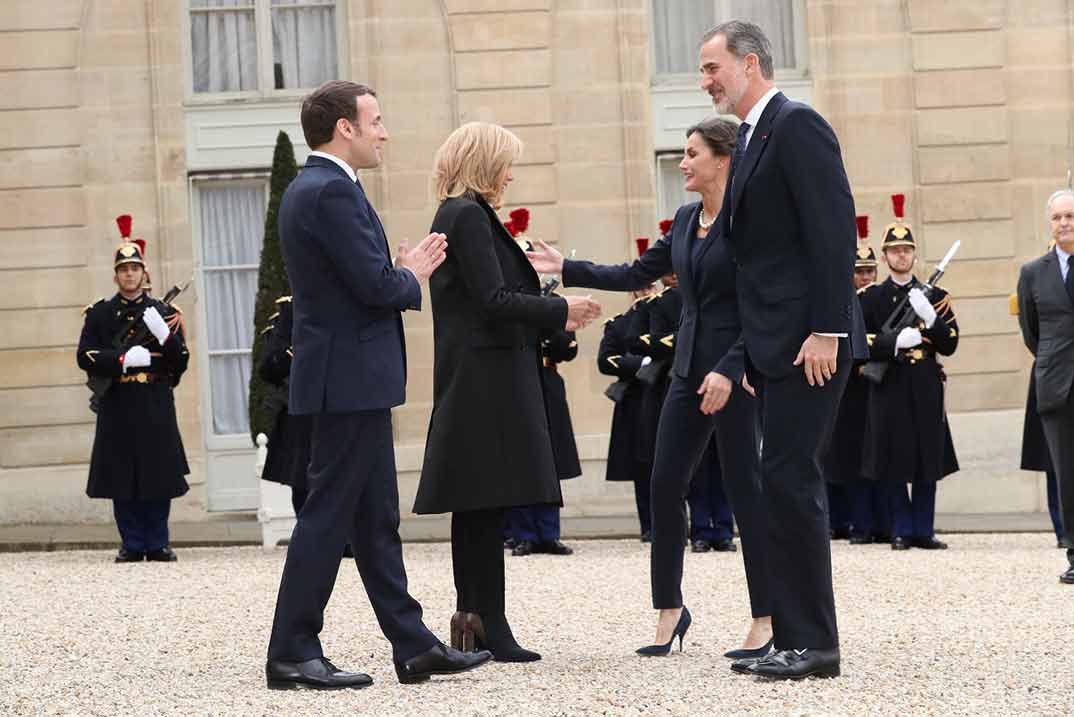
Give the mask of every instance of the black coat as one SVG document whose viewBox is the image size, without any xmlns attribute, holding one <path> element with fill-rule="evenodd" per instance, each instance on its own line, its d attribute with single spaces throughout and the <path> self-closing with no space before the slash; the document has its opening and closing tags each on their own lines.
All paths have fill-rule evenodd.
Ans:
<svg viewBox="0 0 1074 717">
<path fill-rule="evenodd" d="M 100 401 L 86 493 L 92 498 L 163 500 L 182 496 L 189 489 L 185 477 L 189 471 L 177 422 L 173 393 L 188 365 L 189 355 L 175 310 L 146 294 L 129 301 L 118 294 L 108 300 L 102 300 L 87 309 L 77 352 L 77 364 L 90 376 L 110 376 L 114 382 Z M 113 338 L 134 318 L 153 305 L 174 330 L 162 347 L 150 333 L 144 344 L 151 354 L 150 367 L 129 369 L 127 377 L 145 374 L 148 382 L 119 382 L 123 374 L 120 358 L 126 351 L 114 349 Z M 143 328 L 140 320 L 134 330 Z"/>
<path fill-rule="evenodd" d="M 453 512 L 562 502 L 541 382 L 540 330 L 564 328 L 568 308 L 562 298 L 541 296 L 538 275 L 490 206 L 480 198 L 456 197 L 442 202 L 430 230 L 447 234 L 447 258 L 430 279 L 434 338 L 434 397 L 423 465 L 414 508 L 418 514 Z"/>
<path fill-rule="evenodd" d="M 635 377 L 645 356 L 632 352 L 637 302 L 629 310 L 606 321 L 602 338 L 598 350 L 597 365 L 600 373 L 618 378 L 606 394 L 615 402 L 612 420 L 606 469 L 606 481 L 633 481 L 647 478 L 651 467 L 648 450 L 643 444 L 645 386 Z"/>
<path fill-rule="evenodd" d="M 633 323 L 633 333 L 640 334 L 634 344 L 636 352 L 651 359 L 651 364 L 638 374 L 644 385 L 644 394 L 642 403 L 641 440 L 647 462 L 655 459 L 656 438 L 662 407 L 670 385 L 670 370 L 675 354 L 674 343 L 682 313 L 682 299 L 677 289 L 668 289 L 661 293 L 652 295 L 637 305 L 637 317 Z"/>
<path fill-rule="evenodd" d="M 1035 369 L 1035 363 L 1031 369 L 1025 410 L 1020 467 L 1023 470 L 1047 472 L 1052 470 L 1052 464 L 1049 451 L 1043 429 L 1043 424 L 1037 409 L 1037 403 Z"/>
<path fill-rule="evenodd" d="M 825 466 L 826 477 L 829 482 L 840 484 L 852 484 L 862 480 L 862 459 L 868 414 L 869 382 L 862 374 L 864 361 L 855 361 L 852 366 L 848 382 L 839 406 L 835 425 Z M 859 300 L 865 289 L 861 289 L 858 293 Z"/>
<path fill-rule="evenodd" d="M 269 439 L 267 455 L 261 478 L 270 481 L 287 485 L 302 491 L 307 490 L 307 472 L 309 464 L 312 427 L 312 417 L 308 415 L 289 415 L 287 403 L 290 371 L 293 355 L 293 349 L 291 335 L 293 323 L 293 305 L 290 295 L 276 300 L 277 313 L 270 317 L 271 324 L 264 330 L 269 332 L 264 356 L 258 369 L 262 379 L 278 388 L 270 400 L 275 401 L 275 422 Z"/>
<path fill-rule="evenodd" d="M 869 477 L 885 480 L 911 482 L 915 477 L 919 456 L 922 469 L 921 480 L 936 481 L 958 470 L 944 405 L 944 387 L 937 355 L 950 356 L 958 346 L 958 326 L 947 293 L 936 287 L 930 297 L 939 315 L 932 327 L 925 329 L 923 321 L 917 321 L 924 340 L 916 349 L 894 351 L 896 335 L 875 334 L 910 288 L 922 286 L 915 278 L 905 287 L 899 287 L 889 278 L 882 283 L 869 287 L 861 296 L 865 323 L 870 336 L 870 359 L 890 362 L 882 384 L 870 386 L 868 429 L 863 458 L 863 471 Z"/>
<path fill-rule="evenodd" d="M 565 384 L 557 369 L 557 364 L 573 360 L 577 355 L 578 347 L 575 333 L 562 330 L 556 330 L 545 334 L 541 341 L 542 366 L 541 375 L 557 477 L 562 480 L 578 477 L 582 473 L 568 405 Z"/>
</svg>

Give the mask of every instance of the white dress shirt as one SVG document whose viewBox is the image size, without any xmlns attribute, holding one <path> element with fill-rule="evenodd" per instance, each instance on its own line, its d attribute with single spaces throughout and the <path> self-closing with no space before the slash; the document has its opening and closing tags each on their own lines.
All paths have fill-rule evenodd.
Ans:
<svg viewBox="0 0 1074 717">
<path fill-rule="evenodd" d="M 1060 266 L 1061 276 L 1065 283 L 1069 269 L 1069 259 L 1071 255 L 1060 248 L 1058 242 L 1054 248 Z"/>
<path fill-rule="evenodd" d="M 755 129 L 765 109 L 773 97 L 781 91 L 775 86 L 765 93 L 755 104 L 743 121 L 749 125 L 746 135 L 746 145 L 747 149 L 752 137 Z"/>
<path fill-rule="evenodd" d="M 357 176 L 355 170 L 348 164 L 337 156 L 324 152 L 315 150 L 310 152 L 308 156 L 314 156 L 329 160 L 339 166 L 345 171 L 352 182 L 357 182 Z"/>
</svg>

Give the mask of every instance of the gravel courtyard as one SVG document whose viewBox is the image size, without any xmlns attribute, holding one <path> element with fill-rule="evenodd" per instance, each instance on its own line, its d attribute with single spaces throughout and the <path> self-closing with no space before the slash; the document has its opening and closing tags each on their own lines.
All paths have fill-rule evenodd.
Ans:
<svg viewBox="0 0 1074 717">
<path fill-rule="evenodd" d="M 737 645 L 749 618 L 740 554 L 687 554 L 684 594 L 695 619 L 683 653 L 660 659 L 636 658 L 632 649 L 650 641 L 655 617 L 648 604 L 648 550 L 636 541 L 574 541 L 575 556 L 507 558 L 509 615 L 521 643 L 542 652 L 545 660 L 531 665 L 492 665 L 471 674 L 403 688 L 395 679 L 389 647 L 379 632 L 351 561 L 343 563 L 323 632 L 326 654 L 340 667 L 370 672 L 376 683 L 368 690 L 340 692 L 267 692 L 262 663 L 285 549 L 266 554 L 257 548 L 184 548 L 177 564 L 113 565 L 111 551 L 0 554 L 0 715 L 335 715 L 340 714 L 601 715 L 1074 715 L 1074 588 L 1057 583 L 1064 558 L 1049 535 L 948 535 L 950 551 L 893 553 L 887 546 L 852 547 L 836 542 L 833 555 L 843 655 L 843 676 L 836 680 L 772 684 L 732 674 L 720 653 Z M 448 544 L 411 544 L 405 548 L 412 592 L 423 604 L 428 625 L 443 638 L 454 607 Z"/>
</svg>

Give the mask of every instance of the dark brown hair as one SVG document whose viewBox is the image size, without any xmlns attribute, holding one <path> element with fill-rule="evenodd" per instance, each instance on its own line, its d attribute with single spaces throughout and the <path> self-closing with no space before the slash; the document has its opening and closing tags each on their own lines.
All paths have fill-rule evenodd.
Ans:
<svg viewBox="0 0 1074 717">
<path fill-rule="evenodd" d="M 738 124 L 721 117 L 711 117 L 691 126 L 686 132 L 687 139 L 695 133 L 700 134 L 708 147 L 715 156 L 733 156 L 737 135 Z"/>
<path fill-rule="evenodd" d="M 370 95 L 376 98 L 376 93 L 368 86 L 349 81 L 335 80 L 324 83 L 303 100 L 301 111 L 301 123 L 306 142 L 310 149 L 315 149 L 331 141 L 336 123 L 341 117 L 353 123 L 357 123 L 357 113 L 356 98 L 363 95 Z"/>
</svg>

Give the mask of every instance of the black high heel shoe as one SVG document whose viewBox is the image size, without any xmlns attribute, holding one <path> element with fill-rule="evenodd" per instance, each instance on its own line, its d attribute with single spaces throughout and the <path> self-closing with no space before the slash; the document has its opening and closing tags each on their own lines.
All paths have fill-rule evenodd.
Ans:
<svg viewBox="0 0 1074 717">
<path fill-rule="evenodd" d="M 515 639 L 504 614 L 491 615 L 487 614 L 483 616 L 477 613 L 468 613 L 467 625 L 473 636 L 475 650 L 489 650 L 493 655 L 493 659 L 498 662 L 530 662 L 537 661 L 542 659 L 540 654 L 521 647 Z"/>
<path fill-rule="evenodd" d="M 665 656 L 669 654 L 673 643 L 676 637 L 679 637 L 679 647 L 680 653 L 683 649 L 683 639 L 692 622 L 692 618 L 688 609 L 684 606 L 670 640 L 665 644 L 656 644 L 636 649 L 636 653 L 643 656 Z"/>
<path fill-rule="evenodd" d="M 724 653 L 724 657 L 733 660 L 760 658 L 766 657 L 772 650 L 774 643 L 774 637 L 760 647 L 751 649 L 747 648 L 736 649 Z"/>
</svg>

